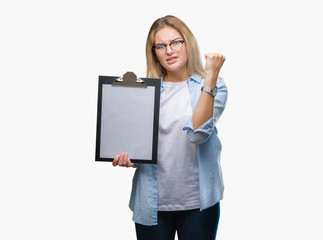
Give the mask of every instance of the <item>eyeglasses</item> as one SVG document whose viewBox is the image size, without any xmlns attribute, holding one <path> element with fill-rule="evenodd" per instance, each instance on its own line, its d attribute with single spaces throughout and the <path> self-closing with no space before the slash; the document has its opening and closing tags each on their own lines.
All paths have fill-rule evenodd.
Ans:
<svg viewBox="0 0 323 240">
<path fill-rule="evenodd" d="M 165 54 L 167 50 L 167 46 L 168 46 L 172 49 L 171 50 L 178 52 L 182 49 L 183 43 L 186 41 L 184 40 L 176 40 L 168 44 L 159 44 L 153 47 L 152 50 L 156 52 L 156 54 L 161 55 Z"/>
</svg>

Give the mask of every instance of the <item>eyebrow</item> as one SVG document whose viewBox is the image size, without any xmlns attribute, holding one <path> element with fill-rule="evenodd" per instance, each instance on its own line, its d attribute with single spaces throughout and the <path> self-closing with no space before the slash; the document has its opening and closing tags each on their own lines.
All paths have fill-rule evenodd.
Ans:
<svg viewBox="0 0 323 240">
<path fill-rule="evenodd" d="M 173 42 L 179 39 L 182 39 L 182 37 L 177 37 L 173 39 L 169 42 L 169 43 Z M 167 45 L 165 43 L 161 42 L 162 43 L 159 42 L 154 44 L 157 45 Z"/>
</svg>

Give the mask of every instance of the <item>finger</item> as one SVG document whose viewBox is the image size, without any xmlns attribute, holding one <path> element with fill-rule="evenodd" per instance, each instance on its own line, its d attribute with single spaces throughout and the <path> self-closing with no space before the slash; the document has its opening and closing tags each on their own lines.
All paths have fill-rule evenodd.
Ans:
<svg viewBox="0 0 323 240">
<path fill-rule="evenodd" d="M 122 166 L 123 162 L 124 154 L 123 151 L 120 155 L 118 163 L 119 166 Z"/>
<path fill-rule="evenodd" d="M 220 53 L 206 53 L 205 56 L 205 58 L 214 58 L 212 59 L 216 58 L 220 58 L 224 57 L 224 55 Z"/>
<path fill-rule="evenodd" d="M 123 165 L 124 166 L 128 166 L 128 154 L 129 153 L 125 152 L 123 158 L 122 166 Z"/>
<path fill-rule="evenodd" d="M 114 167 L 118 165 L 119 157 L 121 156 L 117 155 L 114 159 L 112 163 L 112 164 Z"/>
<path fill-rule="evenodd" d="M 224 55 L 220 55 L 219 58 L 220 58 L 221 68 L 224 62 L 225 62 L 226 58 Z"/>
<path fill-rule="evenodd" d="M 134 163 L 133 164 L 128 156 L 127 163 L 127 167 L 131 167 L 135 164 Z"/>
<path fill-rule="evenodd" d="M 209 54 L 208 59 L 209 62 L 216 68 L 221 68 L 225 60 L 226 59 L 224 55 L 217 53 L 213 53 L 215 54 Z"/>
<path fill-rule="evenodd" d="M 135 164 L 130 162 L 128 166 L 129 167 L 133 167 L 134 165 Z"/>
<path fill-rule="evenodd" d="M 221 60 L 221 61 L 225 61 L 225 56 L 221 54 L 218 54 L 217 58 Z"/>
</svg>

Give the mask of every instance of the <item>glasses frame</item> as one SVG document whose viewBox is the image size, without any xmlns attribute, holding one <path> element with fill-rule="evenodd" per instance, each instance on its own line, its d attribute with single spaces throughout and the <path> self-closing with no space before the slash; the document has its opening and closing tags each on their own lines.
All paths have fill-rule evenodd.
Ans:
<svg viewBox="0 0 323 240">
<path fill-rule="evenodd" d="M 185 42 L 185 40 L 175 40 L 167 44 L 159 44 L 152 47 L 152 49 L 157 55 L 156 49 L 159 50 L 165 49 L 166 50 L 162 53 L 165 54 L 167 50 L 167 46 L 169 46 L 172 51 L 174 51 L 172 48 L 172 44 L 176 43 L 180 43 L 181 45 L 182 46 Z M 161 47 L 162 46 L 164 47 Z"/>
</svg>

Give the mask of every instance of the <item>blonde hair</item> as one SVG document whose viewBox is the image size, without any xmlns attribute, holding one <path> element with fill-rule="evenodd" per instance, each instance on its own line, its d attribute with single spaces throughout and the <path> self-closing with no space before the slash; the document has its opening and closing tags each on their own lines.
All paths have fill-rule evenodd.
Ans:
<svg viewBox="0 0 323 240">
<path fill-rule="evenodd" d="M 153 47 L 155 43 L 155 34 L 161 29 L 168 26 L 173 28 L 177 30 L 182 36 L 185 41 L 188 58 L 187 65 L 188 72 L 190 75 L 197 74 L 202 76 L 206 75 L 201 61 L 199 48 L 196 40 L 194 36 L 190 30 L 184 22 L 175 16 L 167 15 L 167 16 L 157 19 L 152 25 L 148 34 L 146 44 L 146 50 L 147 72 L 147 77 L 152 78 L 159 78 L 166 73 L 166 71 L 159 62 L 155 53 L 153 50 Z"/>
</svg>

